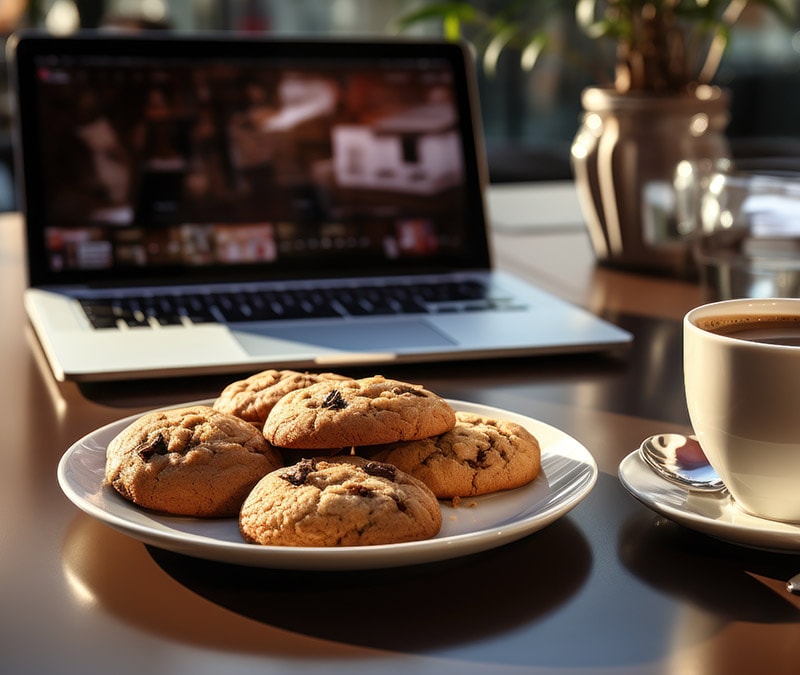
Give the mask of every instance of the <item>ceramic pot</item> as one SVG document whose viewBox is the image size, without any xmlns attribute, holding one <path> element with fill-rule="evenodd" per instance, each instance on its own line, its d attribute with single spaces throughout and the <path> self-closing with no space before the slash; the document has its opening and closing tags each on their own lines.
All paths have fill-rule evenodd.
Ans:
<svg viewBox="0 0 800 675">
<path fill-rule="evenodd" d="M 579 198 L 597 260 L 601 264 L 677 277 L 692 278 L 696 276 L 690 245 L 692 219 L 681 218 L 676 182 L 679 166 L 688 167 L 693 185 L 705 173 L 709 173 L 730 161 L 730 149 L 725 133 L 729 117 L 728 95 L 717 87 L 699 87 L 696 95 L 663 96 L 619 93 L 611 89 L 589 88 L 582 93 L 583 120 L 571 147 L 571 158 Z"/>
</svg>

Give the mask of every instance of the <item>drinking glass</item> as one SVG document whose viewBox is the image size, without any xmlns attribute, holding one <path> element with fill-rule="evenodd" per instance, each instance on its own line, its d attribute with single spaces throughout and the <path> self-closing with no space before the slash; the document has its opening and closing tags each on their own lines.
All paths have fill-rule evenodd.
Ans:
<svg viewBox="0 0 800 675">
<path fill-rule="evenodd" d="M 707 175 L 699 190 L 693 244 L 693 254 L 707 301 L 741 298 L 800 297 L 800 172 L 746 173 L 719 171 Z"/>
</svg>

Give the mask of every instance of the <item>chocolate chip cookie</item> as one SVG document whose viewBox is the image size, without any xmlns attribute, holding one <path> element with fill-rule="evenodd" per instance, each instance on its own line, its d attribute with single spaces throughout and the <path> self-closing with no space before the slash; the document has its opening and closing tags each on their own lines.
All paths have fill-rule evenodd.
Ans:
<svg viewBox="0 0 800 675">
<path fill-rule="evenodd" d="M 225 387 L 213 404 L 215 409 L 230 413 L 262 428 L 270 411 L 277 401 L 289 392 L 303 388 L 320 381 L 331 380 L 338 381 L 352 379 L 333 373 L 313 373 L 271 369 L 257 373 L 247 378 L 233 382 Z"/>
<path fill-rule="evenodd" d="M 453 429 L 441 435 L 417 441 L 391 444 L 386 447 L 363 449 L 363 454 L 377 461 L 390 463 L 425 483 L 438 498 L 474 496 L 521 486 L 535 479 L 540 469 L 541 453 L 538 441 L 527 429 L 517 423 L 459 411 L 456 415 L 456 423 Z"/>
<path fill-rule="evenodd" d="M 239 519 L 240 530 L 246 542 L 263 545 L 301 546 L 314 547 L 359 546 L 397 543 L 431 538 L 439 532 L 442 522 L 441 512 L 437 499 L 423 483 L 392 466 L 354 456 L 343 456 L 325 460 L 304 459 L 294 465 L 271 472 L 256 485 L 243 504 Z"/>
<path fill-rule="evenodd" d="M 315 449 L 353 447 L 419 439 L 443 433 L 455 425 L 455 412 L 445 400 L 420 386 L 377 376 L 357 380 L 320 382 L 287 394 L 275 404 L 264 425 L 264 436 L 276 446 L 294 449 Z"/>
<path fill-rule="evenodd" d="M 283 464 L 281 456 L 266 440 L 256 427 L 230 414 L 215 410 L 209 406 L 196 405 L 145 414 L 126 428 L 109 443 L 106 454 L 105 479 L 125 499 L 145 508 L 176 515 L 199 517 L 235 517 L 242 503 L 252 487 L 265 475 Z"/>
</svg>

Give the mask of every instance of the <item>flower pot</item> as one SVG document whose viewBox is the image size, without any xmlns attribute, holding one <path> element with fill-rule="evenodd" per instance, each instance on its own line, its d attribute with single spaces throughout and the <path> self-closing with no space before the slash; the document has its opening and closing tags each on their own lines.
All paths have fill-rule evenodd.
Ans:
<svg viewBox="0 0 800 675">
<path fill-rule="evenodd" d="M 724 132 L 727 126 L 729 105 L 726 92 L 705 85 L 694 95 L 673 95 L 621 94 L 609 89 L 588 88 L 582 94 L 584 116 L 571 148 L 572 164 L 579 198 L 597 260 L 600 264 L 691 279 L 696 276 L 687 228 L 694 221 L 681 219 L 675 182 L 678 165 L 691 166 L 694 178 L 730 160 L 730 148 Z"/>
</svg>

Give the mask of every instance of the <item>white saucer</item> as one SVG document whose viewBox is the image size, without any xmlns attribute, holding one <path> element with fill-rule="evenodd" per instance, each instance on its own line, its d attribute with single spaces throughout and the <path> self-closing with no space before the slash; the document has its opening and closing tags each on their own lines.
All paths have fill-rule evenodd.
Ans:
<svg viewBox="0 0 800 675">
<path fill-rule="evenodd" d="M 763 519 L 747 513 L 737 506 L 727 493 L 702 493 L 674 484 L 658 476 L 644 461 L 636 450 L 629 455 L 619 464 L 618 476 L 624 487 L 641 502 L 658 513 L 686 527 L 728 542 L 753 548 L 784 553 L 800 553 L 800 525 Z"/>
<path fill-rule="evenodd" d="M 237 519 L 201 519 L 169 517 L 139 508 L 121 498 L 104 480 L 105 450 L 109 441 L 139 416 L 131 416 L 98 429 L 76 442 L 63 456 L 58 468 L 59 484 L 68 498 L 88 515 L 144 543 L 200 558 L 258 567 L 316 570 L 348 570 L 403 566 L 443 560 L 485 551 L 519 539 L 546 527 L 578 505 L 592 490 L 598 475 L 597 465 L 588 450 L 567 434 L 542 422 L 515 413 L 468 402 L 450 401 L 455 409 L 517 422 L 532 432 L 540 442 L 542 452 L 540 473 L 534 481 L 517 489 L 466 499 L 457 509 L 450 502 L 442 501 L 443 521 L 441 532 L 430 540 L 373 546 L 316 548 L 277 546 L 261 546 L 245 543 L 239 532 Z"/>
</svg>

